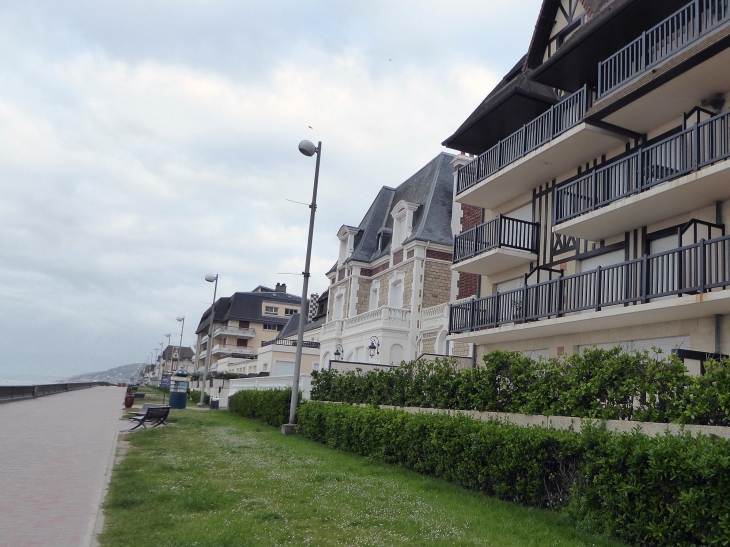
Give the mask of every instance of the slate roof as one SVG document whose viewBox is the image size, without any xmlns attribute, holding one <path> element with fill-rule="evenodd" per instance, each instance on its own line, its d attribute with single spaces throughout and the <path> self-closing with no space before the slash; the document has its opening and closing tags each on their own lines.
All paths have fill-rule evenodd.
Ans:
<svg viewBox="0 0 730 547">
<path fill-rule="evenodd" d="M 418 240 L 452 246 L 453 242 L 451 222 L 453 183 L 453 166 L 451 165 L 454 155 L 442 152 L 407 180 L 395 188 L 383 186 L 358 226 L 354 250 L 346 262 L 355 261 L 369 263 L 390 252 L 390 241 L 378 252 L 378 232 L 392 233 L 393 225 L 392 210 L 401 200 L 420 205 L 414 213 L 412 234 L 404 243 Z M 336 263 L 328 273 L 336 270 Z"/>
<path fill-rule="evenodd" d="M 297 313 L 290 316 L 289 320 L 277 337 L 279 339 L 284 339 L 292 336 L 296 336 L 298 332 L 300 314 Z M 322 326 L 326 321 L 326 316 L 316 321 L 310 322 L 305 324 L 304 333 L 317 329 Z"/>
<path fill-rule="evenodd" d="M 221 297 L 216 302 L 214 323 L 222 323 L 231 320 L 241 320 L 253 322 L 284 325 L 290 317 L 263 316 L 263 301 L 297 306 L 301 305 L 301 297 L 287 293 L 267 292 L 238 292 L 229 297 Z M 196 330 L 196 334 L 208 328 L 211 311 L 210 306 L 203 315 Z"/>
<path fill-rule="evenodd" d="M 163 350 L 162 357 L 165 360 L 170 360 L 172 357 L 173 351 L 177 351 L 178 346 L 169 345 Z M 192 348 L 183 346 L 181 352 L 182 360 L 188 360 L 193 358 L 194 352 Z"/>
</svg>

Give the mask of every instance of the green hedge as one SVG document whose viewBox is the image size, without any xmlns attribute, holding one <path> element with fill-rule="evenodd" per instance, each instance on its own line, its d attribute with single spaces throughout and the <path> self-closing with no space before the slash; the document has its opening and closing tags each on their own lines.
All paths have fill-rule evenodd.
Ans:
<svg viewBox="0 0 730 547">
<path fill-rule="evenodd" d="M 706 362 L 707 374 L 702 377 L 689 377 L 682 362 L 674 356 L 665 357 L 647 352 L 624 352 L 618 347 L 611 350 L 593 349 L 566 358 L 534 361 L 524 354 L 495 351 L 485 356 L 483 366 L 459 371 L 452 360 L 416 361 L 385 370 L 348 372 L 326 371 L 313 374 L 312 399 L 365 404 L 423 407 L 610 419 L 714 425 L 730 425 L 730 361 Z"/>
<path fill-rule="evenodd" d="M 730 545 L 730 442 L 713 437 L 667 436 L 651 438 L 637 433 L 620 435 L 587 425 L 581 433 L 474 420 L 464 416 L 418 414 L 309 401 L 299 409 L 299 428 L 306 437 L 333 447 L 396 464 L 510 501 L 536 507 L 567 510 L 583 529 L 614 536 L 633 545 L 661 546 Z"/>
<path fill-rule="evenodd" d="M 188 395 L 191 401 L 196 404 L 200 402 L 201 392 L 202 391 L 196 390 L 191 390 Z M 204 404 L 209 404 L 210 402 L 210 395 L 206 392 L 204 400 Z"/>
<path fill-rule="evenodd" d="M 289 417 L 291 398 L 291 389 L 276 389 L 272 390 L 242 390 L 229 397 L 228 406 L 229 411 L 240 416 L 247 418 L 259 419 L 271 425 L 278 427 L 289 421 Z M 298 398 L 301 405 L 301 391 Z"/>
</svg>

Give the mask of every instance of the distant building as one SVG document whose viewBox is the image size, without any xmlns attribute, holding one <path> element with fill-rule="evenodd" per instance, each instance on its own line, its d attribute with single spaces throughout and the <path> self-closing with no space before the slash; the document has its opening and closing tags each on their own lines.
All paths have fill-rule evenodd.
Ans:
<svg viewBox="0 0 730 547">
<path fill-rule="evenodd" d="M 193 369 L 193 364 L 194 352 L 192 348 L 184 346 L 181 349 L 179 346 L 168 345 L 163 351 L 162 355 L 158 360 L 160 373 L 171 373 L 181 369 L 185 370 L 189 372 Z"/>
<path fill-rule="evenodd" d="M 196 330 L 197 338 L 197 349 L 195 370 L 202 371 L 207 354 L 211 351 L 210 371 L 225 372 L 236 372 L 256 358 L 257 353 L 265 344 L 276 338 L 293 315 L 300 312 L 301 297 L 287 293 L 285 284 L 277 284 L 274 289 L 258 285 L 252 292 L 238 292 L 229 297 L 222 297 L 216 301 L 213 322 L 213 339 L 209 342 L 208 337 L 212 308 L 208 308 L 202 317 Z"/>
</svg>

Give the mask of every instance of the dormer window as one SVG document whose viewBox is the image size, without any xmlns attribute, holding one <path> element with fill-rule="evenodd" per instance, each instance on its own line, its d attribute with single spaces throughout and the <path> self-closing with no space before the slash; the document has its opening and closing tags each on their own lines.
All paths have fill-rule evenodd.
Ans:
<svg viewBox="0 0 730 547">
<path fill-rule="evenodd" d="M 382 228 L 378 231 L 377 238 L 377 252 L 382 253 L 387 247 L 389 243 L 393 233 L 391 229 L 387 228 Z"/>
<path fill-rule="evenodd" d="M 392 250 L 396 250 L 401 247 L 404 241 L 411 235 L 413 228 L 413 215 L 420 205 L 403 201 L 400 201 L 392 210 L 391 215 L 394 221 L 393 228 Z"/>
<path fill-rule="evenodd" d="M 338 266 L 342 266 L 345 262 L 352 254 L 354 252 L 355 236 L 359 231 L 359 228 L 346 226 L 342 226 L 338 232 L 337 236 L 340 241 L 340 245 L 338 259 Z"/>
</svg>

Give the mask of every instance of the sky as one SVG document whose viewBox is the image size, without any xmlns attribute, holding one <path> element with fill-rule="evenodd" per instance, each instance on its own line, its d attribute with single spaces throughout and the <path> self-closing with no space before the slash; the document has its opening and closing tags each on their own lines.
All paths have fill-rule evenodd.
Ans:
<svg viewBox="0 0 730 547">
<path fill-rule="evenodd" d="M 301 274 L 304 264 L 309 213 L 311 192 L 315 161 L 297 152 L 301 139 L 323 142 L 310 291 L 321 293 L 327 286 L 325 273 L 337 259 L 337 228 L 359 223 L 380 187 L 398 185 L 443 150 L 440 143 L 452 133 L 527 50 L 541 2 L 537 0 L 382 0 L 354 1 L 130 0 L 119 2 L 92 0 L 3 0 L 0 10 L 0 248 L 0 380 L 21 375 L 52 379 L 146 360 L 168 332 L 178 344 L 181 324 L 175 317 L 186 316 L 183 345 L 193 345 L 195 327 L 212 300 L 213 286 L 204 280 L 205 273 L 219 273 L 219 296 L 285 282 L 290 293 L 301 294 Z"/>
</svg>

